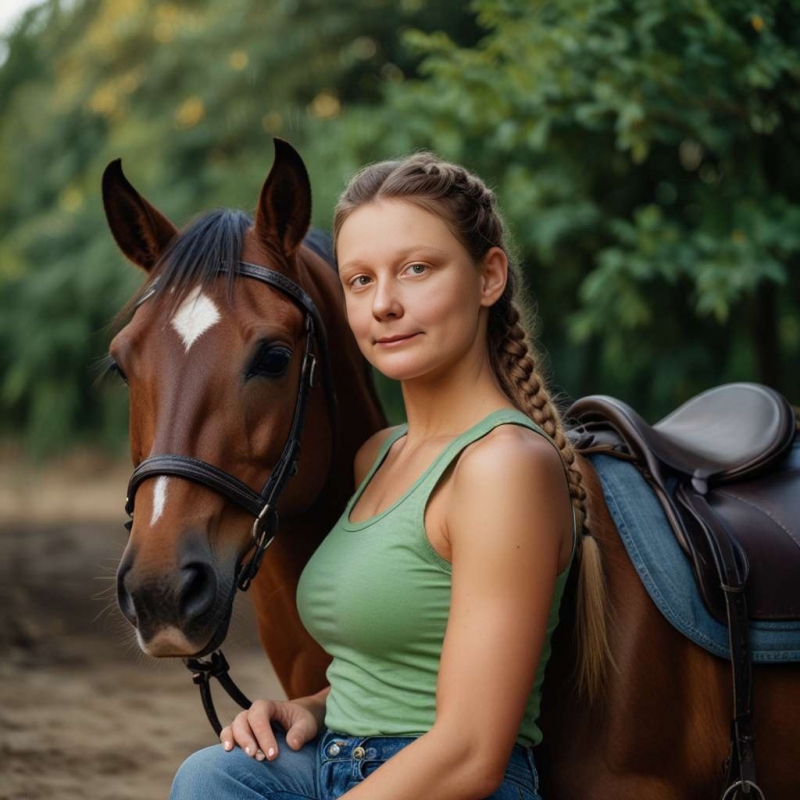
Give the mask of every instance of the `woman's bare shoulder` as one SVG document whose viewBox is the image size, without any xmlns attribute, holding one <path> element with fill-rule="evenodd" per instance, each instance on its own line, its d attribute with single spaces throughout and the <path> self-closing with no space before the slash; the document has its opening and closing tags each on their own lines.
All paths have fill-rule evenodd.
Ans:
<svg viewBox="0 0 800 800">
<path fill-rule="evenodd" d="M 500 546 L 504 540 L 512 545 L 522 530 L 527 541 L 536 542 L 537 548 L 552 548 L 555 553 L 570 552 L 572 539 L 572 506 L 562 458 L 555 445 L 539 433 L 523 426 L 502 425 L 468 446 L 454 469 L 447 513 L 448 538 L 455 550 L 457 539 L 466 547 L 480 539 L 492 520 L 493 540 Z"/>
<path fill-rule="evenodd" d="M 522 425 L 512 424 L 504 424 L 494 428 L 487 434 L 468 446 L 458 464 L 486 464 L 487 460 L 499 465 L 508 460 L 513 462 L 526 461 L 541 464 L 542 459 L 557 471 L 562 469 L 561 457 L 554 442 L 540 432 Z"/>
<path fill-rule="evenodd" d="M 356 453 L 354 460 L 354 476 L 356 487 L 360 484 L 374 462 L 384 442 L 399 426 L 393 426 L 376 431 L 364 441 Z"/>
<path fill-rule="evenodd" d="M 453 486 L 460 503 L 467 497 L 478 499 L 486 492 L 496 492 L 498 486 L 502 486 L 505 493 L 516 491 L 521 506 L 531 502 L 531 487 L 535 485 L 548 487 L 562 493 L 569 500 L 567 484 L 565 480 L 563 460 L 554 443 L 533 429 L 518 425 L 503 425 L 497 427 L 467 447 L 456 463 L 452 478 Z"/>
</svg>

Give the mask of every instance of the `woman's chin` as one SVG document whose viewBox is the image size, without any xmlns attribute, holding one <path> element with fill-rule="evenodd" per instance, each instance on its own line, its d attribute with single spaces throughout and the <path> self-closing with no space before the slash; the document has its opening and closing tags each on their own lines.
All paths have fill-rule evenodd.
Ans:
<svg viewBox="0 0 800 800">
<path fill-rule="evenodd" d="M 396 381 L 408 384 L 414 382 L 426 382 L 437 378 L 442 372 L 435 367 L 415 368 L 402 369 L 398 368 L 388 369 L 390 368 L 382 369 L 380 366 L 376 368 L 387 378 Z"/>
</svg>

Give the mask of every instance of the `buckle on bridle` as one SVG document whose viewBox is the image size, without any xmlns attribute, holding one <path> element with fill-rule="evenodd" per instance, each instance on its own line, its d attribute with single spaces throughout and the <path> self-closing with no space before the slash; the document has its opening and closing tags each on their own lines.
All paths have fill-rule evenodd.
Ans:
<svg viewBox="0 0 800 800">
<path fill-rule="evenodd" d="M 243 567 L 238 582 L 238 588 L 242 591 L 247 591 L 260 566 L 264 554 L 274 539 L 278 529 L 278 515 L 277 510 L 272 508 L 268 502 L 263 508 L 254 522 L 252 529 L 252 535 L 255 546 L 254 552 L 248 563 Z"/>
<path fill-rule="evenodd" d="M 304 363 L 302 367 L 302 372 L 303 376 L 308 370 L 308 384 L 309 388 L 313 388 L 315 381 L 315 375 L 317 363 L 316 359 L 313 353 L 307 352 L 304 359 Z"/>
<path fill-rule="evenodd" d="M 761 788 L 756 784 L 748 780 L 737 780 L 726 789 L 722 797 L 722 800 L 728 800 L 729 796 L 733 798 L 740 793 L 744 795 L 749 794 L 751 790 L 755 790 L 754 795 L 757 793 L 760 800 L 764 800 L 764 794 Z M 736 794 L 731 795 L 731 791 Z"/>
<path fill-rule="evenodd" d="M 265 523 L 264 520 L 267 515 L 270 511 L 270 504 L 266 503 L 254 521 L 251 531 L 252 537 L 257 546 L 261 546 L 263 541 L 264 534 L 269 529 L 269 522 Z"/>
</svg>

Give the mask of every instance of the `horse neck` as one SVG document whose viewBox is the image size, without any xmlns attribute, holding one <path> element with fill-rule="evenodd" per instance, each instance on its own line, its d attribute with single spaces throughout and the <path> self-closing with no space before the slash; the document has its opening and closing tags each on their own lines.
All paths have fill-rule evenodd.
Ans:
<svg viewBox="0 0 800 800">
<path fill-rule="evenodd" d="M 370 369 L 359 349 L 346 318 L 341 286 L 336 271 L 320 257 L 303 247 L 298 259 L 301 279 L 304 286 L 318 307 L 326 328 L 334 381 L 338 398 L 340 441 L 326 489 L 340 511 L 353 492 L 353 464 L 356 451 L 369 436 L 388 424 L 375 389 Z"/>
</svg>

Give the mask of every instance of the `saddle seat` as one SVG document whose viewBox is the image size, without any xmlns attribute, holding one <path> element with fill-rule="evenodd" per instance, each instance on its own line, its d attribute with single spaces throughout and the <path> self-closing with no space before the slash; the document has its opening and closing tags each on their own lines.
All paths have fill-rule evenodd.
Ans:
<svg viewBox="0 0 800 800">
<path fill-rule="evenodd" d="M 791 407 L 783 396 L 768 387 L 752 383 L 731 383 L 710 389 L 690 399 L 654 425 L 647 423 L 632 407 L 620 400 L 606 395 L 587 396 L 575 402 L 568 412 L 583 419 L 593 413 L 610 422 L 624 434 L 627 442 L 638 446 L 637 457 L 645 461 L 655 458 L 678 472 L 703 480 L 713 477 L 718 482 L 736 479 L 767 465 L 785 450 L 795 426 L 795 417 Z"/>
<path fill-rule="evenodd" d="M 680 501 L 688 495 L 702 496 L 717 520 L 722 519 L 746 578 L 748 611 L 751 619 L 774 620 L 800 620 L 800 441 L 796 441 L 797 418 L 791 404 L 779 392 L 757 383 L 725 383 L 695 396 L 652 426 L 627 404 L 608 395 L 593 395 L 578 399 L 567 411 L 567 419 L 578 424 L 567 432 L 579 453 L 603 452 L 633 461 L 656 492 L 680 546 L 692 561 L 700 592 L 708 611 L 721 622 L 726 620 L 725 602 L 714 558 L 704 533 L 704 513 L 694 504 Z"/>
</svg>

